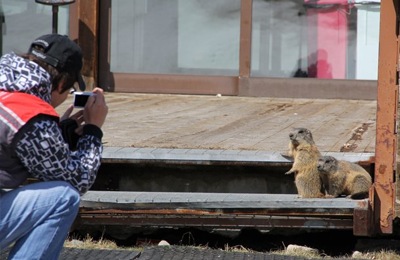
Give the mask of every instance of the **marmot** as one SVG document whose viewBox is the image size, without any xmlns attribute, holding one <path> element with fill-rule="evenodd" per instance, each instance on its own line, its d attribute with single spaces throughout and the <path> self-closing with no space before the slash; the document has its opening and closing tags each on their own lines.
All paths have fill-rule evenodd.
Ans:
<svg viewBox="0 0 400 260">
<path fill-rule="evenodd" d="M 289 155 L 292 156 L 294 161 L 291 169 L 284 174 L 289 174 L 294 173 L 295 177 L 295 184 L 300 198 L 319 198 L 325 196 L 323 192 L 321 179 L 317 168 L 318 160 L 321 155 L 313 139 L 312 134 L 307 128 L 295 128 L 289 135 L 290 140 L 289 145 Z"/>
<path fill-rule="evenodd" d="M 318 161 L 318 170 L 327 193 L 326 197 L 337 197 L 341 195 L 347 195 L 353 199 L 360 199 L 367 198 L 369 194 L 369 190 L 372 184 L 372 179 L 370 174 L 362 167 L 358 164 L 343 160 L 338 160 L 332 156 L 322 156 Z"/>
</svg>

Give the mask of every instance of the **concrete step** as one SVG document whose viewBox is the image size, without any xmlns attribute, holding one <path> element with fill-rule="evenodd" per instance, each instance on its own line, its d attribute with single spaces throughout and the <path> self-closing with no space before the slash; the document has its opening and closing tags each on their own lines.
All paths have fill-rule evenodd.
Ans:
<svg viewBox="0 0 400 260">
<path fill-rule="evenodd" d="M 225 163 L 226 164 L 255 165 L 268 165 L 275 164 L 288 165 L 292 163 L 292 160 L 278 152 L 254 150 L 230 150 L 208 149 L 180 149 L 158 148 L 144 148 L 122 147 L 105 147 L 102 158 L 103 163 L 159 163 L 209 165 Z M 357 163 L 364 164 L 371 164 L 374 160 L 374 153 L 326 152 L 320 152 L 324 155 L 330 155 L 342 160 L 346 160 Z"/>
</svg>

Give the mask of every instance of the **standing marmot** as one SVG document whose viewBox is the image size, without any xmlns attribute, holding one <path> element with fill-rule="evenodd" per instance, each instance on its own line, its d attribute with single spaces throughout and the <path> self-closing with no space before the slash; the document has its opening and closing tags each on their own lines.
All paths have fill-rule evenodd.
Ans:
<svg viewBox="0 0 400 260">
<path fill-rule="evenodd" d="M 294 161 L 291 169 L 284 174 L 288 174 L 295 173 L 295 183 L 298 193 L 301 198 L 315 198 L 324 197 L 321 179 L 317 168 L 318 160 L 321 155 L 313 140 L 312 134 L 308 129 L 302 128 L 295 128 L 289 135 L 290 140 L 289 147 L 289 155 L 293 157 Z"/>
<path fill-rule="evenodd" d="M 318 162 L 318 167 L 317 167 L 324 185 L 327 193 L 326 197 L 337 197 L 341 195 L 349 195 L 350 198 L 355 199 L 360 199 L 367 198 L 369 194 L 369 190 L 372 184 L 372 180 L 371 176 L 364 168 L 357 164 L 342 160 L 338 160 L 331 156 L 322 156 Z"/>
</svg>

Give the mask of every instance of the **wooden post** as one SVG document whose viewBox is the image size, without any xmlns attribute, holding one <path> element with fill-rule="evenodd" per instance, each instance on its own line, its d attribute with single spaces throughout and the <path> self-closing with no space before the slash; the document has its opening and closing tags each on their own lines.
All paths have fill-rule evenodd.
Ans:
<svg viewBox="0 0 400 260">
<path fill-rule="evenodd" d="M 99 0 L 85 0 L 83 1 L 77 1 L 70 13 L 71 20 L 72 19 L 78 20 L 78 24 L 71 22 L 70 25 L 70 33 L 72 37 L 77 39 L 77 43 L 82 47 L 84 63 L 83 65 L 82 74 L 86 82 L 87 90 L 90 90 L 97 86 L 98 60 L 98 44 L 99 4 Z"/>
<path fill-rule="evenodd" d="M 397 132 L 396 128 L 398 96 L 398 45 L 397 41 L 398 37 L 398 22 L 397 17 L 398 1 L 394 0 L 383 0 L 381 3 L 379 49 L 378 84 L 377 103 L 377 122 L 376 137 L 375 162 L 374 185 L 370 196 L 374 215 L 374 225 L 375 233 L 390 234 L 393 232 L 394 207 L 395 199 L 395 188 L 394 181 L 397 150 Z"/>
<path fill-rule="evenodd" d="M 248 95 L 249 89 L 249 79 L 251 71 L 251 49 L 252 27 L 252 8 L 253 0 L 241 0 L 241 8 L 240 31 L 240 39 L 239 62 L 239 70 L 238 93 L 240 96 L 244 96 Z"/>
</svg>

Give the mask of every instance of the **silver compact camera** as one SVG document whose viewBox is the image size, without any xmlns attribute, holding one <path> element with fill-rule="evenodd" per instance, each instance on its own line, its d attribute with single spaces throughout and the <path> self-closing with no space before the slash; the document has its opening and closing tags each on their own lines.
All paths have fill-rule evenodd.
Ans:
<svg viewBox="0 0 400 260">
<path fill-rule="evenodd" d="M 74 99 L 73 104 L 75 108 L 84 108 L 87 102 L 87 101 L 90 96 L 95 95 L 93 92 L 74 92 Z"/>
</svg>

